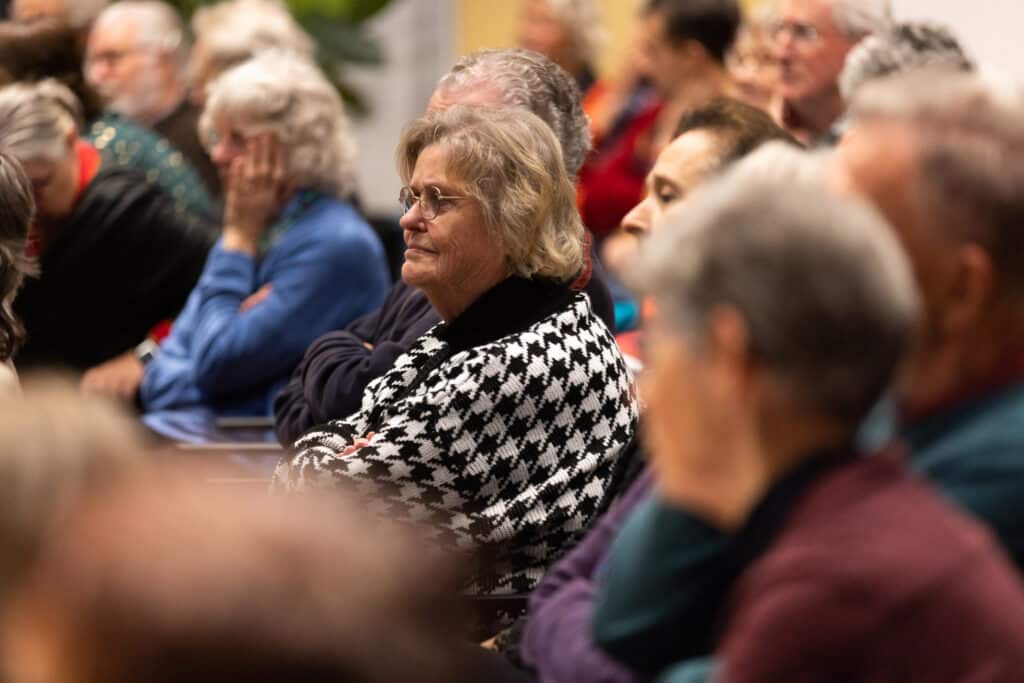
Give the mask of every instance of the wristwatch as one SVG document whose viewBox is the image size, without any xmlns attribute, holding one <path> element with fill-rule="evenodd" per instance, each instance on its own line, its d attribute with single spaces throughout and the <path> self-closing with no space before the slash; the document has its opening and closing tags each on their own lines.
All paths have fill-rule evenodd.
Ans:
<svg viewBox="0 0 1024 683">
<path fill-rule="evenodd" d="M 156 342 L 149 338 L 148 338 L 135 347 L 135 356 L 141 361 L 143 365 L 147 365 L 159 353 L 160 347 Z"/>
</svg>

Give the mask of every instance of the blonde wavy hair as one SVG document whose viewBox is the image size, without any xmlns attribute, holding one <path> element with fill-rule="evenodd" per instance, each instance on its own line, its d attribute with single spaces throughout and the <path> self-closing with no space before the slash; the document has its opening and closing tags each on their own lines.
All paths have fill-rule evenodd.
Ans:
<svg viewBox="0 0 1024 683">
<path fill-rule="evenodd" d="M 486 227 L 507 254 L 510 270 L 521 277 L 568 281 L 576 276 L 583 264 L 583 226 L 576 207 L 574 187 L 565 169 L 561 148 L 550 127 L 534 114 L 521 110 L 499 110 L 456 106 L 444 111 L 432 112 L 413 122 L 403 133 L 397 152 L 398 167 L 403 183 L 410 182 L 419 155 L 429 146 L 439 144 L 448 152 L 448 173 L 462 184 L 458 191 L 478 200 Z"/>
</svg>

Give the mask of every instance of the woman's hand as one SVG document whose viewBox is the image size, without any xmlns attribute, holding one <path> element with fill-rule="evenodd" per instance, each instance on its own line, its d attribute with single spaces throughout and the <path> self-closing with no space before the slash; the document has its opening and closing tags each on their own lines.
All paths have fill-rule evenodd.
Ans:
<svg viewBox="0 0 1024 683">
<path fill-rule="evenodd" d="M 245 153 L 232 162 L 229 175 L 225 206 L 225 222 L 223 234 L 223 245 L 225 249 L 256 255 L 263 235 L 281 208 L 283 191 L 287 185 L 285 155 L 281 143 L 268 133 L 249 139 Z"/>
<path fill-rule="evenodd" d="M 346 447 L 340 454 L 340 456 L 346 456 L 351 454 L 366 446 L 368 446 L 375 435 L 375 432 L 370 432 L 364 437 L 360 437 L 355 440 L 354 443 Z"/>
</svg>

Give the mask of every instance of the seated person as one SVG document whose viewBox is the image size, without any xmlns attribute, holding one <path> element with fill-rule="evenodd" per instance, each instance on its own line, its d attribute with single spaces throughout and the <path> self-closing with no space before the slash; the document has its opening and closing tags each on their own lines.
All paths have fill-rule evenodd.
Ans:
<svg viewBox="0 0 1024 683">
<path fill-rule="evenodd" d="M 135 0 L 127 3 L 117 2 L 104 9 L 93 23 L 85 55 L 84 72 L 88 81 L 103 98 L 108 109 L 158 134 L 178 153 L 179 163 L 187 162 L 199 173 L 211 196 L 220 197 L 221 190 L 218 172 L 199 139 L 197 125 L 201 110 L 187 99 L 186 69 L 189 47 L 180 16 L 173 6 L 158 0 Z"/>
<path fill-rule="evenodd" d="M 16 360 L 21 368 L 58 364 L 79 372 L 134 348 L 161 321 L 177 315 L 197 280 L 214 238 L 210 226 L 178 213 L 173 200 L 134 170 L 104 167 L 96 148 L 79 138 L 77 100 L 68 89 L 52 80 L 31 84 L 12 84 L 0 89 L 0 144 L 23 164 L 31 181 L 37 209 L 31 245 L 39 260 L 42 276 L 28 280 L 13 306 L 26 327 L 27 339 Z"/>
<path fill-rule="evenodd" d="M 842 143 L 832 168 L 837 186 L 867 198 L 884 213 L 908 250 L 927 304 L 922 335 L 896 393 L 899 433 L 911 449 L 909 465 L 991 530 L 1019 568 L 1024 566 L 1024 539 L 1019 521 L 1024 513 L 1020 482 L 1024 479 L 1024 433 L 1018 428 L 1024 418 L 1024 313 L 1017 274 L 1024 271 L 1015 260 L 1022 251 L 998 246 L 1013 242 L 1023 212 L 1024 182 L 1017 150 L 1024 149 L 1024 115 L 1018 93 L 981 79 L 954 73 L 925 73 L 874 83 L 854 98 L 854 126 Z M 673 540 L 673 569 L 629 598 L 643 618 L 620 620 L 614 632 L 605 631 L 604 647 L 641 672 L 665 667 L 682 654 L 708 654 L 718 610 L 731 583 L 720 579 L 735 562 L 725 551 L 727 535 L 681 513 L 674 516 L 675 531 L 687 533 L 687 541 Z M 780 159 L 759 166 L 770 176 L 779 175 Z"/>
<path fill-rule="evenodd" d="M 318 336 L 378 307 L 388 287 L 388 272 L 383 250 L 375 233 L 347 200 L 353 186 L 353 142 L 339 95 L 315 67 L 300 57 L 268 53 L 226 72 L 213 86 L 200 126 L 228 188 L 223 232 L 170 335 L 147 365 L 130 353 L 85 377 L 86 388 L 132 396 L 137 389 L 147 424 L 156 431 L 185 440 L 195 424 L 194 440 L 203 440 L 212 415 L 270 415 L 271 400 L 311 342 Z M 156 411 L 174 411 L 185 421 L 176 427 L 176 417 Z"/>
<path fill-rule="evenodd" d="M 327 487 L 354 487 L 368 496 L 371 511 L 393 520 L 413 520 L 430 524 L 441 547 L 479 553 L 480 563 L 473 574 L 471 593 L 504 596 L 531 590 L 552 560 L 572 546 L 601 512 L 617 486 L 624 447 L 633 439 L 638 412 L 630 377 L 608 327 L 593 314 L 588 297 L 570 289 L 584 259 L 584 233 L 558 141 L 545 123 L 526 111 L 455 107 L 417 119 L 404 133 L 398 152 L 406 212 L 401 220 L 408 246 L 402 279 L 423 290 L 444 321 L 427 332 L 383 376 L 368 386 L 359 413 L 314 428 L 295 444 L 299 454 L 282 460 L 275 476 L 277 489 L 295 493 Z"/>
<path fill-rule="evenodd" d="M 584 99 L 588 96 L 588 92 L 596 83 L 597 75 L 596 65 L 606 41 L 606 34 L 599 5 L 595 0 L 576 0 L 572 2 L 561 2 L 549 0 L 522 0 L 520 8 L 517 30 L 517 42 L 521 48 L 543 54 L 561 67 L 575 80 Z"/>
<path fill-rule="evenodd" d="M 290 381 L 275 401 L 276 430 L 281 443 L 289 447 L 299 436 L 317 424 L 349 415 L 359 409 L 365 386 L 391 368 L 396 359 L 409 350 L 419 337 L 442 319 L 422 291 L 400 281 L 393 286 L 380 310 L 355 321 L 345 329 L 322 336 L 309 348 Z M 576 86 L 568 74 L 546 57 L 522 50 L 482 50 L 462 58 L 439 83 L 431 100 L 431 109 L 437 110 L 457 104 L 514 108 L 533 112 L 550 126 L 561 143 L 566 169 L 573 181 L 590 148 L 590 136 Z M 588 293 L 595 314 L 614 330 L 614 312 L 599 261 L 592 257 L 572 286 Z"/>
<path fill-rule="evenodd" d="M 530 597 L 530 608 L 526 620 L 498 636 L 495 646 L 512 661 L 536 672 L 542 680 L 570 683 L 577 680 L 633 681 L 636 675 L 609 658 L 593 644 L 589 627 L 596 587 L 596 574 L 622 521 L 637 504 L 646 499 L 650 488 L 650 472 L 645 470 L 594 528 L 566 557 L 553 567 Z M 721 99 L 681 117 L 676 130 L 677 136 L 659 156 L 647 180 L 648 196 L 627 214 L 620 232 L 625 240 L 642 240 L 657 228 L 666 211 L 684 202 L 695 189 L 762 145 L 777 140 L 796 143 L 762 111 L 734 100 Z"/>
<path fill-rule="evenodd" d="M 103 109 L 102 100 L 84 79 L 82 56 L 74 41 L 74 30 L 63 24 L 48 19 L 25 24 L 0 21 L 0 85 L 53 78 L 69 88 L 79 100 L 84 122 L 80 134 L 98 150 L 104 168 L 125 167 L 137 169 L 174 199 L 179 210 L 208 219 L 218 214 L 218 209 L 192 164 L 160 135 L 133 122 L 115 112 Z"/>
<path fill-rule="evenodd" d="M 19 383 L 12 359 L 24 341 L 25 332 L 24 327 L 13 311 L 13 301 L 26 276 L 38 276 L 35 261 L 27 255 L 29 227 L 34 217 L 35 207 L 31 184 L 20 163 L 7 152 L 0 150 L 0 396 L 18 395 Z"/>
<path fill-rule="evenodd" d="M 633 282 L 656 301 L 657 314 L 649 334 L 645 424 L 654 472 L 654 499 L 638 507 L 623 528 L 605 564 L 593 629 L 599 642 L 645 619 L 631 602 L 632 596 L 665 587 L 693 516 L 728 535 L 719 583 L 731 584 L 712 633 L 721 667 L 713 680 L 723 683 L 859 680 L 885 682 L 1018 681 L 1024 666 L 1024 590 L 1012 565 L 987 531 L 908 470 L 902 450 L 869 455 L 855 447 L 857 429 L 900 370 L 921 310 L 909 263 L 891 229 L 864 203 L 829 198 L 823 183 L 797 183 L 731 174 L 689 201 L 684 212 L 674 212 L 642 251 Z"/>
</svg>

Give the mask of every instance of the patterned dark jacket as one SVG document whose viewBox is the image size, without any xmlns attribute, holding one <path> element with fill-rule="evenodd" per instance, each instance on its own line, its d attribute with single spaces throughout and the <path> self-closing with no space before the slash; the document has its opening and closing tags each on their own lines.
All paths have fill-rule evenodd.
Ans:
<svg viewBox="0 0 1024 683">
<path fill-rule="evenodd" d="M 479 552 L 482 561 L 470 592 L 494 595 L 529 592 L 550 565 L 573 546 L 604 509 L 619 468 L 619 455 L 636 430 L 637 407 L 630 377 L 609 330 L 592 312 L 587 298 L 561 285 L 511 278 L 484 295 L 454 322 L 433 327 L 384 375 L 368 385 L 360 412 L 311 430 L 296 443 L 299 452 L 290 462 L 282 461 L 276 474 L 277 488 L 295 492 L 305 488 L 355 483 L 356 489 L 372 498 L 372 510 L 387 519 L 426 523 L 442 547 Z M 346 446 L 373 431 L 371 443 L 346 457 L 340 455 Z"/>
</svg>

